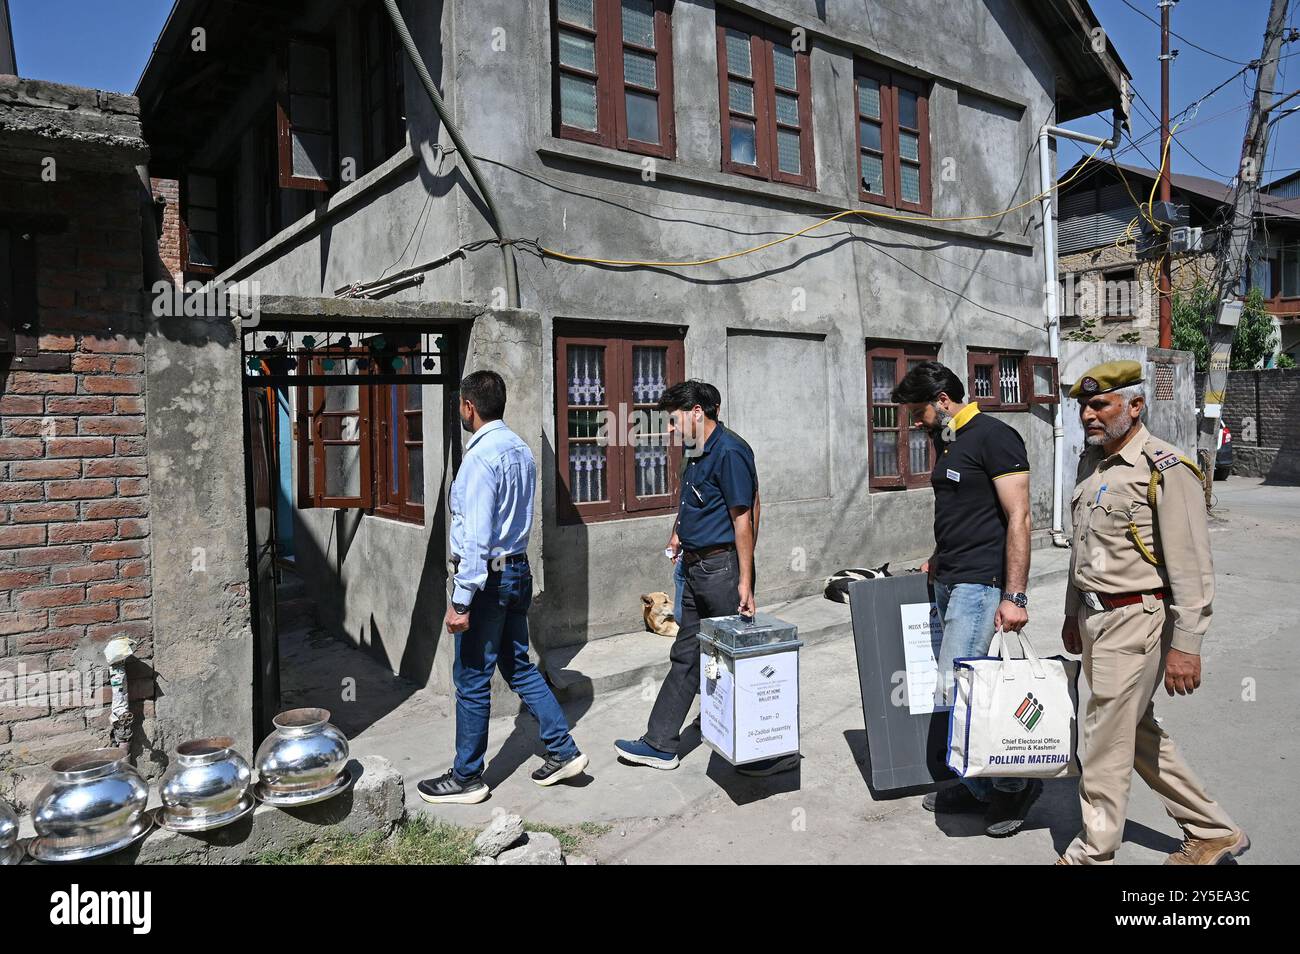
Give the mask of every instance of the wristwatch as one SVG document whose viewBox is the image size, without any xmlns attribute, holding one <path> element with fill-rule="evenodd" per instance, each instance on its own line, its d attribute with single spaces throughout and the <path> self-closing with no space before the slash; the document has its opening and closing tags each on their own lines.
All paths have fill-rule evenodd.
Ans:
<svg viewBox="0 0 1300 954">
<path fill-rule="evenodd" d="M 453 601 L 452 606 L 458 615 L 464 615 L 468 612 L 469 608 L 468 604 L 460 604 Z"/>
<path fill-rule="evenodd" d="M 1012 603 L 1022 609 L 1027 608 L 1028 600 L 1027 594 L 1023 593 L 1014 593 L 1002 592 L 1002 599 Z"/>
</svg>

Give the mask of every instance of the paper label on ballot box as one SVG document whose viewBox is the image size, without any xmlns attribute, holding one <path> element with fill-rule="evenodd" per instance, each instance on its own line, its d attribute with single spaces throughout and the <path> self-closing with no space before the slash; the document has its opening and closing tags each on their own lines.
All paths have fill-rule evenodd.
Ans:
<svg viewBox="0 0 1300 954">
<path fill-rule="evenodd" d="M 709 662 L 715 658 L 706 653 L 701 655 L 701 675 L 700 698 L 701 732 L 705 740 L 722 752 L 731 753 L 734 747 L 734 675 L 728 657 L 717 656 L 717 678 L 709 678 Z"/>
<path fill-rule="evenodd" d="M 736 763 L 799 751 L 798 690 L 798 652 L 784 652 L 735 660 L 736 728 Z"/>
</svg>

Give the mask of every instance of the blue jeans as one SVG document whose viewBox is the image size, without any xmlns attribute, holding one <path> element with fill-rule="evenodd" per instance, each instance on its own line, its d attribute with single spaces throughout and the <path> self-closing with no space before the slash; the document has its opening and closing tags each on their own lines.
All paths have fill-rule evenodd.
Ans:
<svg viewBox="0 0 1300 954">
<path fill-rule="evenodd" d="M 942 621 L 943 634 L 938 669 L 946 702 L 951 705 L 954 659 L 987 656 L 994 633 L 996 612 L 1001 600 L 1001 588 L 978 584 L 962 583 L 947 585 L 937 581 L 933 584 L 937 605 Z M 1025 788 L 1028 780 L 1021 778 L 962 778 L 962 783 L 978 798 L 988 802 L 994 789 L 1005 792 L 1018 792 Z"/>
<path fill-rule="evenodd" d="M 497 669 L 539 724 L 541 738 L 552 757 L 567 761 L 579 753 L 557 699 L 528 655 L 527 613 L 531 603 L 532 577 L 527 563 L 508 563 L 499 571 L 490 571 L 483 589 L 476 593 L 470 607 L 470 625 L 466 631 L 455 634 L 456 740 L 455 776 L 462 782 L 477 777 L 483 772 L 488 733 L 492 673 Z"/>
</svg>

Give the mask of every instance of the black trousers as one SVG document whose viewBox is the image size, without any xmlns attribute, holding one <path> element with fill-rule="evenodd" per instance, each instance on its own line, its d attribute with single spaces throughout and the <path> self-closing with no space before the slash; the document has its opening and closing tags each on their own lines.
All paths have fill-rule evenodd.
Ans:
<svg viewBox="0 0 1300 954">
<path fill-rule="evenodd" d="M 700 675 L 699 625 L 701 619 L 736 614 L 738 610 L 740 573 L 738 553 L 733 549 L 710 555 L 686 567 L 679 632 L 670 650 L 671 668 L 661 687 L 649 719 L 645 739 L 651 745 L 663 751 L 675 752 L 679 744 L 682 725 L 699 691 Z"/>
</svg>

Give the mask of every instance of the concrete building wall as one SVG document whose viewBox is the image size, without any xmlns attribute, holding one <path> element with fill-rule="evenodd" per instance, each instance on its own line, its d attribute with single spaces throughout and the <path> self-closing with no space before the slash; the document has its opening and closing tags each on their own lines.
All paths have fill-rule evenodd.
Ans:
<svg viewBox="0 0 1300 954">
<path fill-rule="evenodd" d="M 761 602 L 816 591 L 827 574 L 843 566 L 924 556 L 932 545 L 930 491 L 867 492 L 865 351 L 868 338 L 939 343 L 939 356 L 965 376 L 967 345 L 1046 352 L 1035 205 L 999 219 L 917 229 L 876 219 L 867 224 L 836 223 L 811 237 L 699 270 L 611 269 L 521 257 L 522 302 L 542 313 L 545 367 L 551 367 L 556 319 L 686 326 L 686 373 L 714 382 L 723 394 L 723 417 L 755 446 L 766 496 L 757 560 Z M 809 33 L 817 189 L 761 183 L 721 172 L 714 3 L 677 3 L 673 15 L 677 157 L 653 163 L 654 180 L 644 181 L 643 158 L 552 136 L 550 18 L 545 5 L 486 0 L 455 20 L 454 86 L 458 119 L 502 197 L 511 228 L 572 254 L 645 260 L 703 257 L 772 239 L 838 209 L 857 207 L 853 56 L 871 56 L 935 76 L 930 102 L 934 216 L 982 213 L 1016 204 L 1036 194 L 1035 130 L 1052 108 L 1053 74 L 1015 4 L 954 3 L 939 21 L 876 7 L 869 15 L 851 5 L 800 3 L 737 5 Z M 557 477 L 554 465 L 543 468 L 548 608 L 537 621 L 540 639 L 553 646 L 637 628 L 640 593 L 670 586 L 662 551 L 673 517 L 639 517 L 571 527 L 556 522 Z M 1040 412 L 1005 415 L 1027 437 L 1037 474 L 1050 475 L 1050 415 Z M 502 281 L 494 256 L 479 254 L 466 261 L 464 295 L 487 300 Z M 1050 520 L 1049 476 L 1033 484 L 1035 524 Z M 491 30 L 505 26 L 509 55 L 493 50 Z M 552 462 L 557 436 L 553 412 L 543 420 Z M 553 385 L 547 376 L 545 405 L 554 408 Z M 804 401 L 797 424 L 787 403 Z"/>
<path fill-rule="evenodd" d="M 674 519 L 668 514 L 572 525 L 559 522 L 553 361 L 557 320 L 685 328 L 686 374 L 715 382 L 723 396 L 723 417 L 754 443 L 767 496 L 757 558 L 760 602 L 817 591 L 826 575 L 843 566 L 923 557 L 932 547 L 930 490 L 868 492 L 865 352 L 869 339 L 931 343 L 964 380 L 969 346 L 1046 354 L 1037 204 L 997 218 L 955 223 L 839 222 L 770 250 L 698 269 L 610 268 L 540 259 L 518 248 L 522 307 L 540 316 L 527 336 L 531 413 L 520 431 L 536 447 L 541 473 L 538 578 L 545 583 L 532 621 L 542 647 L 569 644 L 640 627 L 640 593 L 671 586 L 662 550 Z M 551 30 L 549 4 L 480 0 L 412 9 L 411 27 L 450 108 L 499 198 L 506 233 L 574 254 L 646 260 L 703 257 L 769 241 L 843 208 L 873 209 L 858 202 L 853 57 L 870 57 L 930 78 L 933 215 L 981 214 L 1023 203 L 1037 192 L 1036 130 L 1053 109 L 1055 68 L 1019 3 L 966 0 L 946 5 L 943 18 L 917 17 L 902 9 L 798 1 L 734 5 L 809 35 L 817 188 L 808 190 L 722 173 L 714 3 L 684 0 L 673 7 L 676 157 L 646 165 L 641 156 L 553 137 L 551 115 Z M 321 296 L 493 234 L 461 164 L 438 147 L 441 133 L 409 68 L 407 82 L 410 152 L 316 205 L 316 211 L 223 276 L 258 281 L 263 292 Z M 339 569 L 340 553 L 381 577 L 400 564 L 419 572 L 418 592 L 443 584 L 439 524 L 412 529 L 360 514 L 299 513 L 333 581 L 320 596 L 351 639 L 378 628 L 391 666 L 400 670 L 413 639 L 435 643 L 444 597 L 425 602 Z M 429 272 L 423 283 L 396 292 L 383 301 L 506 303 L 500 254 L 491 245 Z M 1026 437 L 1035 476 L 1031 492 L 1036 526 L 1050 522 L 1051 408 L 1003 416 Z M 475 364 L 475 337 L 481 317 L 467 333 L 466 366 Z"/>
</svg>

